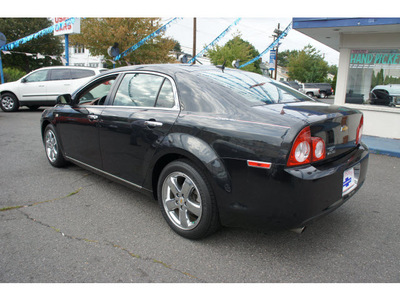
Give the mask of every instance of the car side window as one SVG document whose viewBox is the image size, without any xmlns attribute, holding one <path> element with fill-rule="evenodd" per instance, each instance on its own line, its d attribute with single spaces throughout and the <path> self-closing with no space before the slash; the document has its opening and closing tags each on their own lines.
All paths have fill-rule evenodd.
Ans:
<svg viewBox="0 0 400 300">
<path fill-rule="evenodd" d="M 71 79 L 70 69 L 52 69 L 50 75 L 50 80 L 67 80 Z"/>
<path fill-rule="evenodd" d="M 135 74 L 126 74 L 123 79 L 117 91 L 113 105 L 116 106 L 133 106 L 150 107 L 154 107 L 156 102 L 157 97 L 161 86 L 164 80 L 164 77 L 151 74 L 146 74 L 139 73 Z"/>
<path fill-rule="evenodd" d="M 47 79 L 47 75 L 49 70 L 40 70 L 26 77 L 25 77 L 24 81 L 27 82 L 35 82 L 46 81 Z"/>
<path fill-rule="evenodd" d="M 108 77 L 98 81 L 88 89 L 84 91 L 83 92 L 80 96 L 78 96 L 79 105 L 103 105 L 105 101 L 107 96 L 111 89 L 116 77 Z"/>
<path fill-rule="evenodd" d="M 78 79 L 93 76 L 95 75 L 95 72 L 91 70 L 75 69 L 71 69 L 71 78 L 74 79 Z"/>
<path fill-rule="evenodd" d="M 158 99 L 157 97 L 156 107 L 170 108 L 174 107 L 175 103 L 174 98 L 173 88 L 171 82 L 167 79 L 165 79 L 162 87 L 159 94 Z"/>
</svg>

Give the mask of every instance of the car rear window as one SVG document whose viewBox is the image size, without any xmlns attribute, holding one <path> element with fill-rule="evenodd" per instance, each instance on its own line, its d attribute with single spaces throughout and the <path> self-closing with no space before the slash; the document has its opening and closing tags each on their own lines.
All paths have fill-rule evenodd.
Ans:
<svg viewBox="0 0 400 300">
<path fill-rule="evenodd" d="M 310 101 L 311 99 L 305 95 L 290 87 L 272 80 L 270 78 L 254 73 L 228 69 L 223 72 L 217 69 L 214 71 L 212 70 L 200 73 L 199 76 L 215 82 L 230 89 L 230 92 L 233 92 L 243 97 L 251 102 L 255 105 L 262 103 L 267 104 L 306 101 Z"/>
<path fill-rule="evenodd" d="M 92 70 L 74 69 L 71 70 L 71 75 L 72 79 L 76 79 L 88 77 L 96 75 L 94 74 L 96 73 Z"/>
<path fill-rule="evenodd" d="M 52 69 L 51 72 L 50 80 L 67 80 L 71 79 L 70 69 Z"/>
</svg>

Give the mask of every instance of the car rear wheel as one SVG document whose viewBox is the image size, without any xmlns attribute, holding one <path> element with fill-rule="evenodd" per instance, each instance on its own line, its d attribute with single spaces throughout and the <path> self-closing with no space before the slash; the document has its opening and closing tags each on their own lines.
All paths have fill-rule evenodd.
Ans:
<svg viewBox="0 0 400 300">
<path fill-rule="evenodd" d="M 0 108 L 5 112 L 14 112 L 18 110 L 19 106 L 19 102 L 15 95 L 14 95 L 10 93 L 4 93 L 1 97 Z"/>
<path fill-rule="evenodd" d="M 53 125 L 49 124 L 46 128 L 45 130 L 44 139 L 44 143 L 46 155 L 51 165 L 55 167 L 62 167 L 66 165 L 66 162 L 64 158 L 60 148 L 59 143 L 55 129 Z"/>
<path fill-rule="evenodd" d="M 177 233 L 185 238 L 194 239 L 199 239 L 211 234 L 219 228 L 219 220 L 216 203 L 211 188 L 202 172 L 187 160 L 177 160 L 167 165 L 162 171 L 158 181 L 158 200 L 163 215 L 170 227 Z"/>
<path fill-rule="evenodd" d="M 306 95 L 310 97 L 314 97 L 314 94 L 311 92 L 307 92 Z"/>
</svg>

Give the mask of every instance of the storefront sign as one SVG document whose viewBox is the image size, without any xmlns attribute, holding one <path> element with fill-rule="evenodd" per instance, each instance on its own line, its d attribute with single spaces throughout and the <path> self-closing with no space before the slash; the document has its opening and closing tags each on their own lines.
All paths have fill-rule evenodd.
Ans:
<svg viewBox="0 0 400 300">
<path fill-rule="evenodd" d="M 80 19 L 78 18 L 73 18 L 73 22 L 63 22 L 65 21 L 69 19 L 70 18 L 64 17 L 57 17 L 53 19 L 54 25 L 54 34 L 55 36 L 69 34 L 79 34 L 80 32 Z"/>
<path fill-rule="evenodd" d="M 269 70 L 275 70 L 276 53 L 276 50 L 270 50 L 270 55 L 269 66 Z"/>
<path fill-rule="evenodd" d="M 365 68 L 372 67 L 379 65 L 399 65 L 400 68 L 400 53 L 393 53 L 371 52 L 371 50 L 353 50 L 350 57 L 350 68 L 356 68 L 360 66 L 360 65 Z"/>
</svg>

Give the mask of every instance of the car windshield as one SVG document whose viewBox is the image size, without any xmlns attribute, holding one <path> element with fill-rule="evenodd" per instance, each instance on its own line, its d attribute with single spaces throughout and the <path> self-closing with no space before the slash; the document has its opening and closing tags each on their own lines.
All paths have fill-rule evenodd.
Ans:
<svg viewBox="0 0 400 300">
<path fill-rule="evenodd" d="M 229 88 L 231 93 L 233 92 L 243 97 L 249 101 L 254 105 L 266 104 L 283 103 L 305 101 L 313 101 L 312 99 L 290 87 L 272 80 L 267 77 L 255 73 L 236 71 L 238 70 L 227 69 L 223 72 L 217 69 L 204 72 L 202 72 L 199 76 L 208 78 L 221 85 Z"/>
</svg>

